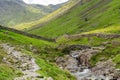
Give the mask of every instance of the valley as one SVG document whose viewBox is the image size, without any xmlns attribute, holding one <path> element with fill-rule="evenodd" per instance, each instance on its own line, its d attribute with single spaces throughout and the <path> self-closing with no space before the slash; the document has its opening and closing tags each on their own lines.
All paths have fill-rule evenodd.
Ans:
<svg viewBox="0 0 120 80">
<path fill-rule="evenodd" d="M 119 15 L 120 9 L 120 4 L 118 4 L 120 0 L 71 0 L 66 3 L 60 4 L 53 13 L 50 9 L 50 14 L 42 18 L 37 17 L 34 21 L 23 22 L 13 27 L 7 27 L 0 25 L 0 80 L 120 80 L 120 36 L 119 32 L 120 28 L 119 22 L 120 20 Z M 32 5 L 35 9 L 42 6 L 38 5 Z M 16 3 L 21 4 L 21 0 Z M 48 9 L 44 8 L 47 11 L 49 11 Z M 49 5 L 54 7 L 53 5 Z M 31 7 L 26 6 L 29 8 Z M 32 10 L 35 11 L 37 10 Z M 32 16 L 31 17 L 33 20 Z"/>
<path fill-rule="evenodd" d="M 0 18 L 0 24 L 4 26 L 15 28 L 15 26 L 23 23 L 31 22 L 37 20 L 38 20 L 44 16 L 45 16 L 61 7 L 64 3 L 55 5 L 51 5 L 53 4 L 47 6 L 36 4 L 27 4 L 22 0 L 0 0 L 0 12 L 1 10 L 0 16 L 1 20 Z"/>
<path fill-rule="evenodd" d="M 119 0 L 115 1 L 109 0 L 86 0 L 88 1 L 83 0 L 81 1 L 79 1 L 79 3 L 67 12 L 64 15 L 52 20 L 53 21 L 48 22 L 47 24 L 43 25 L 43 28 L 41 25 L 37 28 L 34 29 L 34 28 L 28 31 L 30 33 L 47 37 L 55 38 L 59 36 L 61 36 L 65 34 L 71 35 L 72 34 L 91 33 L 119 33 L 119 20 L 120 22 L 119 15 L 119 4 L 116 4 L 120 1 Z M 114 28 L 115 27 L 117 28 Z M 57 32 L 54 32 L 55 31 Z"/>
</svg>

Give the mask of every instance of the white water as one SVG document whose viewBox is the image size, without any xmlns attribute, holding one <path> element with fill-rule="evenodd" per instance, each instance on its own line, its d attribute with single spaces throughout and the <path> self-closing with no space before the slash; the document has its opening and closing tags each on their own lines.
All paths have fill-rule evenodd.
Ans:
<svg viewBox="0 0 120 80">
<path fill-rule="evenodd" d="M 77 79 L 78 80 L 97 80 L 95 79 L 99 80 L 104 79 L 105 80 L 109 80 L 110 78 L 111 77 L 106 77 L 102 75 L 97 75 L 92 72 L 91 69 L 89 69 L 84 66 L 79 66 L 76 65 L 76 68 L 80 69 L 79 68 L 83 69 L 81 70 L 83 71 L 79 71 L 79 70 L 75 72 L 71 72 Z M 73 60 L 77 58 L 79 55 L 78 56 L 79 52 L 73 51 L 72 50 L 71 54 L 70 54 L 73 59 Z M 72 65 L 74 65 L 73 63 Z M 77 64 L 77 61 L 76 62 Z M 71 63 L 72 63 L 72 62 L 71 61 Z M 81 68 L 81 67 L 82 67 L 83 68 Z"/>
</svg>

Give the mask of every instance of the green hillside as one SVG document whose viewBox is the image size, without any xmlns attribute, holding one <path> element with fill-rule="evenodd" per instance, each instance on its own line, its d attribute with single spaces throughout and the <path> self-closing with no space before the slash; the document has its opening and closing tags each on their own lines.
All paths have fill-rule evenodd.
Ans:
<svg viewBox="0 0 120 80">
<path fill-rule="evenodd" d="M 32 4 L 32 5 L 24 3 L 23 0 L 0 0 L 0 12 L 1 10 L 0 15 L 0 24 L 6 26 L 11 27 L 13 28 L 14 26 L 19 24 L 33 21 L 38 20 L 44 16 L 52 12 L 57 9 L 63 5 L 63 2 L 62 4 L 52 5 L 46 6 L 42 5 L 38 5 Z"/>
<path fill-rule="evenodd" d="M 26 36 L 21 35 L 13 32 L 9 31 L 5 30 L 0 30 L 0 44 L 4 43 L 8 43 L 19 48 L 21 48 L 22 52 L 27 53 L 27 54 L 32 56 L 35 57 L 36 61 L 38 64 L 42 69 L 42 70 L 37 71 L 44 76 L 49 77 L 50 75 L 53 79 L 58 80 L 75 80 L 75 78 L 74 77 L 70 75 L 68 71 L 64 71 L 58 68 L 53 62 L 55 58 L 55 57 L 60 56 L 61 56 L 64 54 L 60 52 L 55 50 L 56 44 L 51 42 L 41 40 L 30 38 Z M 2 58 L 6 56 L 6 52 L 5 54 L 2 48 L 0 48 L 0 54 L 1 52 L 0 57 L 0 79 L 3 80 L 11 80 L 16 76 L 20 76 L 20 72 L 16 70 L 16 73 L 15 71 L 13 66 L 13 68 L 8 65 L 4 63 L 3 64 Z M 29 46 L 32 44 L 36 49 L 40 50 L 35 54 L 33 54 L 31 50 L 30 51 Z M 7 31 L 7 35 L 6 32 L 6 31 Z"/>
<path fill-rule="evenodd" d="M 119 19 L 120 8 L 120 4 L 118 4 L 120 1 L 120 0 L 85 0 L 87 1 L 82 0 L 85 2 L 79 2 L 79 4 L 78 4 L 62 16 L 58 17 L 59 18 L 54 19 L 48 23 L 44 25 L 41 27 L 34 29 L 30 29 L 32 30 L 28 32 L 38 35 L 40 35 L 48 37 L 57 37 L 66 34 L 70 34 L 85 33 L 90 31 L 90 33 L 97 32 L 105 32 L 109 33 L 110 32 L 114 33 L 115 32 L 119 32 L 120 29 L 119 26 L 120 17 Z M 115 27 L 117 28 L 114 28 Z"/>
<path fill-rule="evenodd" d="M 74 6 L 80 1 L 78 0 L 71 0 L 65 4 L 60 8 L 48 15 L 42 18 L 41 18 L 38 20 L 33 21 L 20 24 L 17 25 L 16 24 L 15 29 L 22 30 L 26 30 L 24 31 L 32 29 L 39 27 L 39 25 L 41 25 L 45 24 L 50 21 L 56 18 L 61 15 L 64 15 L 62 14 L 67 12 L 67 10 L 72 9 L 70 8 Z"/>
<path fill-rule="evenodd" d="M 6 64 L 5 65 L 2 61 L 2 58 L 6 56 L 6 54 L 1 48 L 0 46 L 0 80 L 10 80 L 11 78 L 11 80 L 16 76 L 15 72 L 16 73 L 14 69 Z"/>
<path fill-rule="evenodd" d="M 0 80 L 12 80 L 20 76 L 26 80 L 24 77 L 26 74 L 22 71 L 28 70 L 28 74 L 29 73 L 36 73 L 41 75 L 34 76 L 33 74 L 33 77 L 31 75 L 27 77 L 27 80 L 34 80 L 34 77 L 38 79 L 39 80 L 38 78 L 42 78 L 44 80 L 87 80 L 97 79 L 104 80 L 119 80 L 120 78 L 120 22 L 120 3 L 119 5 L 120 0 L 70 0 L 70 2 L 69 2 L 59 9 L 52 13 L 40 19 L 33 21 L 27 22 L 23 21 L 24 23 L 15 26 L 17 30 L 0 26 Z M 39 14 L 38 7 L 39 9 L 40 5 L 32 5 L 32 7 L 28 6 L 27 6 L 27 10 L 31 11 L 30 12 Z M 31 66 L 30 62 L 36 63 L 37 66 L 33 65 Z M 28 64 L 22 68 L 21 69 L 21 64 Z M 49 5 L 50 8 L 54 5 Z M 54 42 L 49 40 L 54 39 Z M 47 11 L 46 7 L 41 9 L 46 9 Z M 16 69 L 16 66 L 20 66 L 18 67 Z M 23 30 L 24 31 L 19 31 L 19 30 Z M 43 38 L 39 38 L 37 37 L 42 37 Z M 18 61 L 14 61 L 14 59 L 16 60 Z M 0 0 L 3 1 L 5 0 Z M 33 69 L 38 69 L 36 70 Z"/>
</svg>

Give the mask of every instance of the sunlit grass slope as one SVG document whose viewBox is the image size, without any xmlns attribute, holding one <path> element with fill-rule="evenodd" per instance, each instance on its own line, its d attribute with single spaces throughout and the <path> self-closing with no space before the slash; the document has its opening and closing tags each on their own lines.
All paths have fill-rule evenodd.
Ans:
<svg viewBox="0 0 120 80">
<path fill-rule="evenodd" d="M 26 23 L 23 23 L 15 26 L 14 28 L 18 29 L 19 30 L 24 30 L 29 28 L 33 28 L 46 23 L 47 22 L 51 21 L 50 20 L 55 18 L 58 17 L 58 16 L 63 14 L 64 13 L 73 6 L 77 4 L 80 0 L 73 0 L 64 5 L 60 8 L 52 13 L 46 16 L 41 19 L 34 21 Z"/>
<path fill-rule="evenodd" d="M 30 38 L 26 36 L 15 33 L 10 31 L 4 30 L 0 30 L 0 42 L 3 43 L 8 43 L 14 45 L 16 47 L 20 47 L 18 48 L 22 49 L 23 53 L 27 53 L 33 56 L 34 57 L 35 57 L 37 63 L 40 67 L 42 69 L 38 72 L 45 77 L 51 77 L 55 80 L 76 80 L 75 77 L 72 76 L 68 71 L 64 71 L 62 70 L 58 67 L 52 62 L 55 57 L 62 55 L 63 55 L 63 54 L 54 50 L 54 47 L 57 45 L 54 43 L 45 41 L 36 39 Z M 4 56 L 6 55 L 2 49 L 0 49 L 0 80 L 11 80 L 15 77 L 17 73 L 13 72 L 16 71 L 7 65 L 5 65 L 1 63 Z M 34 53 L 30 50 L 30 45 L 33 45 L 35 49 L 39 50 L 38 51 Z"/>
<path fill-rule="evenodd" d="M 116 25 L 110 26 L 105 28 L 93 30 L 94 31 L 84 32 L 85 34 L 98 33 L 120 33 L 120 24 L 118 24 Z"/>
<path fill-rule="evenodd" d="M 39 28 L 34 29 L 31 31 L 29 32 L 38 35 L 40 35 L 48 37 L 56 37 L 60 36 L 64 34 L 73 34 L 87 32 L 91 31 L 98 32 L 100 31 L 104 32 L 116 32 L 116 30 L 119 31 L 120 13 L 120 4 L 118 4 L 120 1 L 120 0 L 89 0 L 83 3 L 80 3 L 63 15 L 61 17 L 54 19 L 48 23 L 43 26 Z M 112 30 L 113 28 L 113 31 Z"/>
</svg>

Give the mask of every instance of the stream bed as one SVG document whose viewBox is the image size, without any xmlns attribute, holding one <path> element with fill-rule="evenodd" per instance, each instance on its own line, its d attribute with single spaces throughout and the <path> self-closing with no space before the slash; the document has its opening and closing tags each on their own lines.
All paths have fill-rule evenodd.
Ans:
<svg viewBox="0 0 120 80">
<path fill-rule="evenodd" d="M 64 70 L 64 69 L 70 71 L 72 75 L 74 75 L 75 76 L 77 80 L 120 80 L 120 70 L 118 70 L 115 68 L 115 64 L 111 61 L 113 60 L 104 61 L 102 62 L 98 62 L 95 67 L 91 67 L 89 63 L 90 58 L 94 55 L 98 53 L 105 48 L 103 47 L 95 47 L 91 48 L 87 47 L 86 49 L 85 47 L 79 50 L 69 51 L 71 52 L 63 57 L 59 57 L 56 59 L 56 63 L 60 68 Z"/>
</svg>

